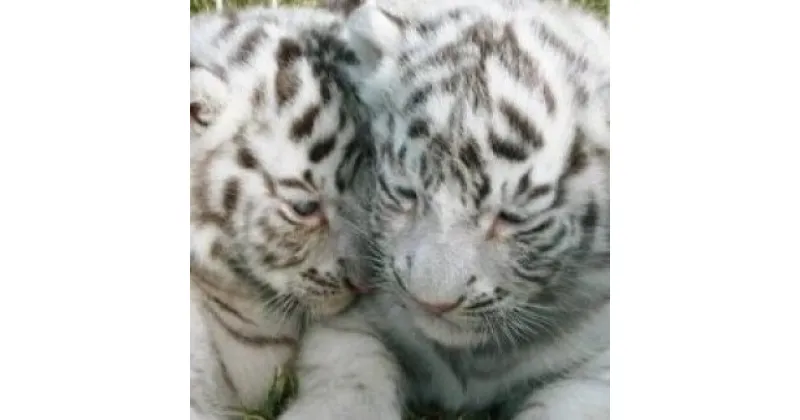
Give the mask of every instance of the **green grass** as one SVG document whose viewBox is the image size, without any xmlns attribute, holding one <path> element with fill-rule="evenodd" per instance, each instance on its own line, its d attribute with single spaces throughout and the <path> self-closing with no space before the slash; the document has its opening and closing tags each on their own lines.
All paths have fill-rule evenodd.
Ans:
<svg viewBox="0 0 800 420">
<path fill-rule="evenodd" d="M 216 2 L 213 0 L 190 0 L 190 9 L 191 13 L 195 13 L 201 11 L 215 10 L 216 6 Z M 223 0 L 225 7 L 234 8 L 251 5 L 264 5 L 268 6 L 272 3 L 268 0 Z M 308 6 L 314 6 L 321 2 L 315 0 L 279 0 L 278 4 L 286 6 L 297 6 L 301 5 Z"/>
<path fill-rule="evenodd" d="M 591 10 L 600 15 L 608 17 L 609 11 L 609 6 L 610 0 L 575 0 L 571 3 L 581 5 L 587 9 Z"/>
<path fill-rule="evenodd" d="M 290 375 L 284 375 L 279 378 L 265 399 L 265 403 L 262 409 L 256 412 L 239 412 L 240 420 L 276 420 L 280 413 L 290 401 L 296 389 L 296 380 Z M 602 16 L 608 16 L 609 10 L 609 0 L 573 0 L 572 3 L 581 5 L 588 9 L 593 11 Z M 190 13 L 195 13 L 201 11 L 215 10 L 216 4 L 214 0 L 190 0 Z M 431 417 L 421 417 L 409 414 L 408 420 L 491 420 L 486 418 L 480 419 L 473 417 L 438 415 Z M 225 0 L 224 3 L 226 8 L 234 8 L 251 5 L 270 5 L 270 0 Z M 283 6 L 313 6 L 318 4 L 318 0 L 280 0 L 279 4 Z"/>
</svg>

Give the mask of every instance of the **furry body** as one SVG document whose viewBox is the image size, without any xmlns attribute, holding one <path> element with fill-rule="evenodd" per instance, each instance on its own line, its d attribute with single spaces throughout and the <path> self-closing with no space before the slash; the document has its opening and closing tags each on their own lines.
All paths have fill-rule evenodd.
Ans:
<svg viewBox="0 0 800 420">
<path fill-rule="evenodd" d="M 358 119 L 350 111 L 348 88 L 336 72 L 335 61 L 352 58 L 336 37 L 340 28 L 339 18 L 320 9 L 248 9 L 236 12 L 192 17 L 190 70 L 191 86 L 191 295 L 192 302 L 191 387 L 192 417 L 220 417 L 238 407 L 259 409 L 276 377 L 293 360 L 305 323 L 339 313 L 353 302 L 358 281 L 347 267 L 355 252 L 350 244 L 355 231 L 350 225 L 357 213 L 349 186 L 363 157 L 357 135 Z"/>
<path fill-rule="evenodd" d="M 603 24 L 580 11 L 552 3 L 529 2 L 524 5 L 467 1 L 460 3 L 436 2 L 399 13 L 368 4 L 348 9 L 348 40 L 359 50 L 360 65 L 350 73 L 362 81 L 357 92 L 372 111 L 371 128 L 378 155 L 370 222 L 373 237 L 368 258 L 377 292 L 344 315 L 313 328 L 306 337 L 299 358 L 300 396 L 282 419 L 399 419 L 405 408 L 490 413 L 500 419 L 607 419 L 609 415 L 609 85 L 608 34 Z"/>
</svg>

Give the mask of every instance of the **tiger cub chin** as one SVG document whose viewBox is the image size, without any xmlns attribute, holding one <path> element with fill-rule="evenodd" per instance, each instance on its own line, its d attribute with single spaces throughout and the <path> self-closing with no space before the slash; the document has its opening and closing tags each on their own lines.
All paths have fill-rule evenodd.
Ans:
<svg viewBox="0 0 800 420">
<path fill-rule="evenodd" d="M 192 320 L 191 365 L 191 416 L 219 418 L 239 408 L 258 409 L 276 378 L 292 361 L 305 323 L 340 313 L 356 299 L 360 279 L 347 267 L 356 254 L 351 245 L 361 210 L 350 186 L 365 158 L 358 134 L 357 102 L 337 71 L 337 63 L 354 59 L 338 38 L 340 19 L 322 10 L 252 8 L 235 12 L 200 14 L 191 19 L 190 89 L 191 287 Z"/>
</svg>

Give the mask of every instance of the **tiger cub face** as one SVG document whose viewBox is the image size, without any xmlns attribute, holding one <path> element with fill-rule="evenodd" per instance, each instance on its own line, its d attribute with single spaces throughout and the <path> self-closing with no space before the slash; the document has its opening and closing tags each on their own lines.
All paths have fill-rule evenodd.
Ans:
<svg viewBox="0 0 800 420">
<path fill-rule="evenodd" d="M 469 6 L 429 10 L 408 21 L 367 3 L 353 10 L 348 19 L 349 34 L 365 47 L 357 56 L 375 60 L 373 68 L 361 68 L 360 94 L 375 112 L 370 124 L 378 150 L 377 190 L 370 230 L 377 239 L 375 262 L 385 281 L 408 308 L 417 327 L 431 339 L 453 347 L 492 344 L 516 345 L 543 334 L 581 312 L 577 310 L 608 294 L 608 169 L 607 58 L 602 50 L 603 40 L 587 37 L 588 28 L 602 34 L 601 24 L 573 18 L 575 11 L 544 3 L 530 5 L 524 12 L 506 13 L 497 7 Z M 597 266 L 606 273 L 595 275 Z"/>
<path fill-rule="evenodd" d="M 350 185 L 363 157 L 357 134 L 357 121 L 349 110 L 347 95 L 336 74 L 335 61 L 350 58 L 346 49 L 336 40 L 337 19 L 322 13 L 315 21 L 304 20 L 307 26 L 289 25 L 280 14 L 243 12 L 225 15 L 202 15 L 192 19 L 191 84 L 190 122 L 191 126 L 191 187 L 192 263 L 231 282 L 245 282 L 260 288 L 282 310 L 302 308 L 315 317 L 338 313 L 352 301 L 359 282 L 349 274 L 348 261 L 356 255 L 350 244 L 358 229 L 354 228 L 360 207 L 351 194 Z"/>
</svg>

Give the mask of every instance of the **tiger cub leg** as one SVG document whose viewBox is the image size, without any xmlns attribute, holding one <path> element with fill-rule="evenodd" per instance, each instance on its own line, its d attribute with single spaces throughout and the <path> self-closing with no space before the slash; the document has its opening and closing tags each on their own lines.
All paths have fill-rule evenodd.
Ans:
<svg viewBox="0 0 800 420">
<path fill-rule="evenodd" d="M 296 398 L 278 420 L 400 420 L 402 415 L 401 396 L 399 390 L 400 370 L 393 357 L 380 340 L 358 319 L 344 317 L 328 325 L 312 327 L 304 337 L 297 363 L 299 390 Z"/>
<path fill-rule="evenodd" d="M 572 372 L 566 377 L 546 385 L 527 396 L 514 412 L 511 420 L 610 420 L 610 388 L 607 352 L 604 357 L 594 361 L 577 372 Z"/>
<path fill-rule="evenodd" d="M 203 418 L 206 413 L 213 418 L 225 418 L 224 413 L 233 413 L 242 409 L 257 410 L 261 407 L 278 376 L 289 367 L 295 356 L 300 329 L 300 320 L 263 311 L 263 303 L 241 299 L 222 299 L 217 297 L 205 295 L 193 300 L 192 326 L 192 405 L 192 417 Z"/>
</svg>

